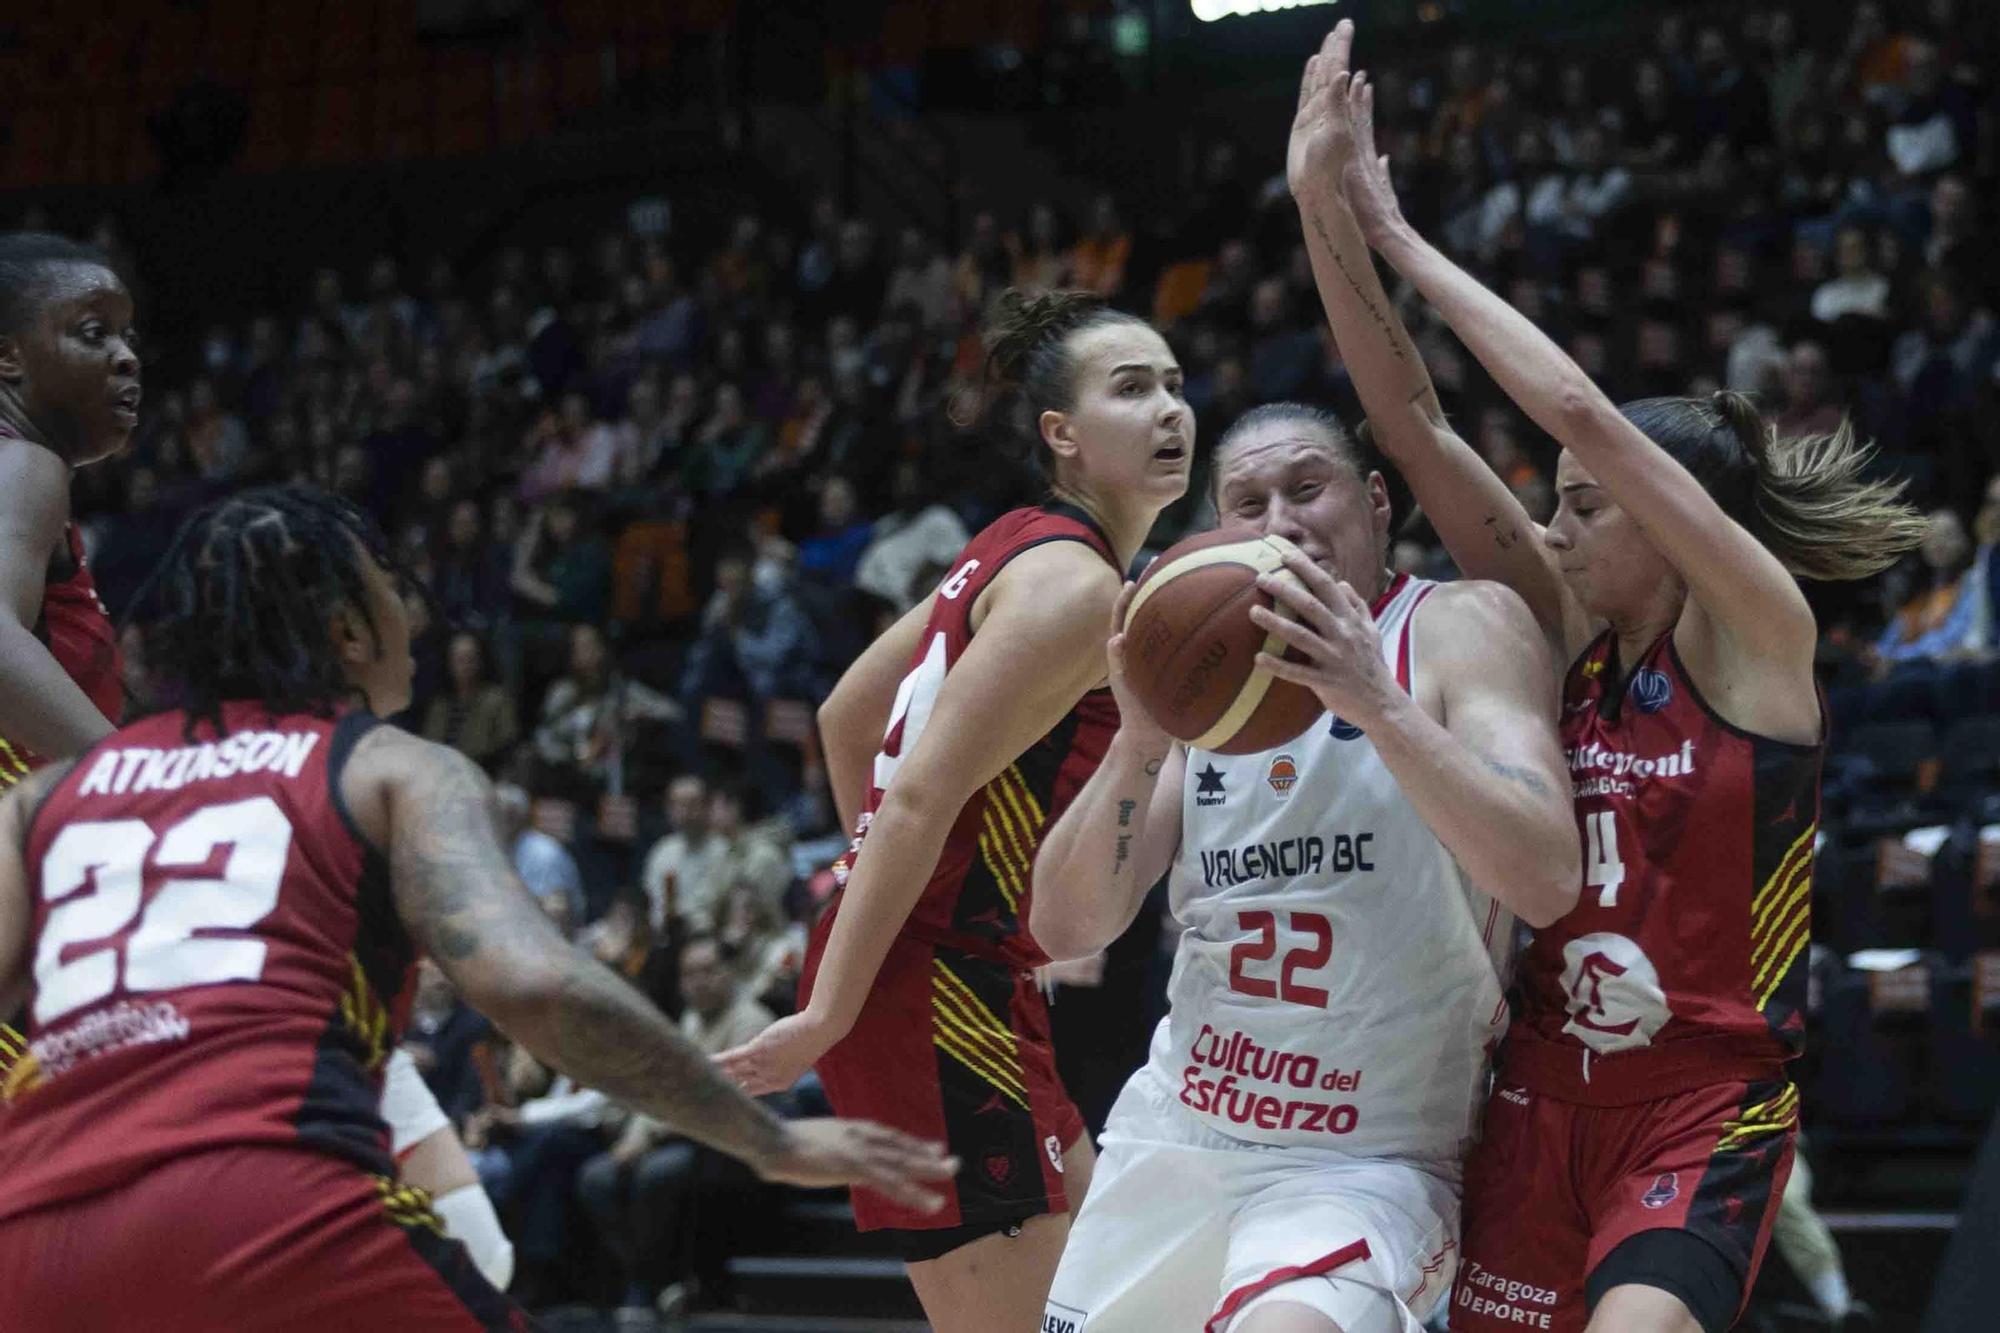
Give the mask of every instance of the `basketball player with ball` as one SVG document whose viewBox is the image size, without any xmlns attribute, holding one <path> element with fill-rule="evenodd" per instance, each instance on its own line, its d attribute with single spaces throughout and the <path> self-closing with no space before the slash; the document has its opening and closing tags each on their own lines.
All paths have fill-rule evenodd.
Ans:
<svg viewBox="0 0 2000 1333">
<path fill-rule="evenodd" d="M 1580 858 L 1556 734 L 1553 668 L 1535 620 L 1517 596 L 1493 583 L 1430 584 L 1386 569 L 1391 507 L 1385 483 L 1338 420 L 1312 407 L 1278 403 L 1248 412 L 1218 443 L 1213 485 L 1224 528 L 1169 549 L 1116 603 L 1107 656 L 1122 723 L 1097 771 L 1044 839 L 1036 866 L 1031 932 L 1055 958 L 1088 955 L 1122 933 L 1163 871 L 1181 934 L 1165 1020 L 1109 1118 L 1091 1191 L 1073 1227 L 1043 1321 L 1045 1331 L 1124 1333 L 1204 1326 L 1208 1333 L 1409 1333 L 1449 1288 L 1456 1263 L 1460 1164 L 1475 1133 L 1490 1046 L 1507 1024 L 1502 972 L 1515 915 L 1541 926 L 1576 900 Z"/>
</svg>

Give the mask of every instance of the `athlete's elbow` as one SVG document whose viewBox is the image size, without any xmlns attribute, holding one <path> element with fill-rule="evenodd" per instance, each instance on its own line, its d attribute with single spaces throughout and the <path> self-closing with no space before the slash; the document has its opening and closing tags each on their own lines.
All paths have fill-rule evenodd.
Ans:
<svg viewBox="0 0 2000 1333">
<path fill-rule="evenodd" d="M 1031 900 L 1028 922 L 1029 932 L 1041 949 L 1054 961 L 1065 961 L 1091 956 L 1102 947 L 1098 933 L 1073 904 L 1050 901 L 1050 896 L 1039 893 Z"/>
<path fill-rule="evenodd" d="M 1576 906 L 1579 898 L 1580 862 L 1572 849 L 1567 855 L 1557 852 L 1541 857 L 1517 880 L 1518 900 L 1515 907 L 1516 913 L 1523 922 L 1534 929 L 1543 929 L 1565 916 Z"/>
</svg>

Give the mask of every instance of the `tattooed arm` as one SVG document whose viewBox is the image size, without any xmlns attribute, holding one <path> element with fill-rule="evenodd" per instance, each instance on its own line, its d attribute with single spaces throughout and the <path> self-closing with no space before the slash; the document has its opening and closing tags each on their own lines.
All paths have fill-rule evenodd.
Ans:
<svg viewBox="0 0 2000 1333">
<path fill-rule="evenodd" d="M 1317 288 L 1338 347 L 1368 419 L 1373 440 L 1398 469 L 1452 557 L 1467 577 L 1501 582 L 1522 596 L 1564 663 L 1590 634 L 1581 611 L 1567 593 L 1535 523 L 1507 485 L 1449 424 L 1419 352 L 1381 281 L 1372 255 L 1343 188 L 1356 151 L 1349 99 L 1348 53 L 1353 24 L 1342 21 L 1306 72 L 1288 155 L 1288 171 Z"/>
<path fill-rule="evenodd" d="M 934 1148 L 877 1125 L 842 1121 L 784 1123 L 735 1088 L 634 987 L 564 940 L 519 880 L 501 843 L 492 788 L 475 764 L 454 751 L 382 726 L 365 737 L 343 775 L 343 791 L 365 837 L 388 854 L 395 902 L 402 920 L 467 1000 L 534 1055 L 583 1084 L 672 1125 L 690 1137 L 742 1159 L 767 1179 L 810 1184 L 861 1183 L 920 1206 L 936 1199 L 915 1181 L 944 1175 L 949 1166 Z"/>
</svg>

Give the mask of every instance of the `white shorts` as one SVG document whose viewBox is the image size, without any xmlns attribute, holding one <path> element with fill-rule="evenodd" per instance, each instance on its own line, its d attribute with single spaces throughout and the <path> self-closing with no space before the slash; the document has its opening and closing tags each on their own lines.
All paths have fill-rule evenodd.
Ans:
<svg viewBox="0 0 2000 1333">
<path fill-rule="evenodd" d="M 1151 1068 L 1142 1068 L 1128 1083 L 1109 1117 L 1092 1183 L 1061 1260 L 1042 1328 L 1049 1333 L 1225 1333 L 1251 1309 L 1267 1302 L 1294 1302 L 1318 1310 L 1346 1329 L 1420 1333 L 1420 1322 L 1451 1287 L 1457 1256 L 1459 1203 L 1457 1186 L 1411 1164 L 1308 1147 L 1275 1147 L 1236 1140 L 1211 1129 L 1183 1110 Z"/>
<path fill-rule="evenodd" d="M 408 1052 L 399 1046 L 390 1054 L 386 1068 L 380 1111 L 391 1131 L 392 1151 L 399 1162 L 415 1145 L 439 1130 L 450 1127 L 450 1122 L 415 1066 Z"/>
</svg>

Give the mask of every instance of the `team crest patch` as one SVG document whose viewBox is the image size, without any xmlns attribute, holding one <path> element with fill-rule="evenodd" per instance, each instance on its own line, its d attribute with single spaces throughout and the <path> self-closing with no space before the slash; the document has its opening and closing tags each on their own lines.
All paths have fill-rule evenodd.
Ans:
<svg viewBox="0 0 2000 1333">
<path fill-rule="evenodd" d="M 1276 795 L 1281 799 L 1287 797 L 1298 780 L 1298 772 L 1293 757 L 1288 754 L 1278 754 L 1271 762 L 1267 775 L 1267 782 Z"/>
<path fill-rule="evenodd" d="M 1628 687 L 1628 694 L 1635 706 L 1643 713 L 1655 713 L 1667 706 L 1672 697 L 1672 681 L 1663 671 L 1647 668 L 1635 672 Z"/>
<path fill-rule="evenodd" d="M 1678 1198 L 1679 1193 L 1677 1172 L 1661 1173 L 1641 1199 L 1641 1203 L 1645 1208 L 1656 1210 L 1664 1208 Z"/>
<path fill-rule="evenodd" d="M 988 1177 L 996 1184 L 1005 1184 L 1012 1172 L 1012 1160 L 1006 1153 L 988 1153 L 984 1159 L 983 1166 Z"/>
<path fill-rule="evenodd" d="M 1047 1156 L 1054 1170 L 1059 1174 L 1065 1173 L 1065 1167 L 1059 1142 L 1057 1137 L 1052 1134 L 1045 1137 L 1043 1144 Z"/>
</svg>

